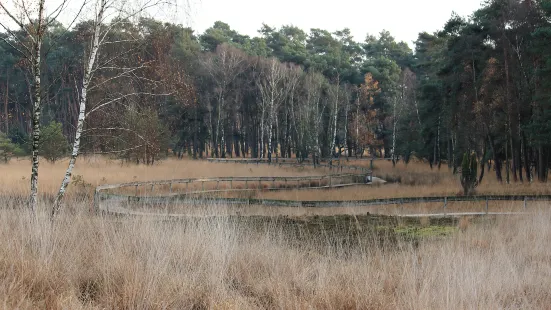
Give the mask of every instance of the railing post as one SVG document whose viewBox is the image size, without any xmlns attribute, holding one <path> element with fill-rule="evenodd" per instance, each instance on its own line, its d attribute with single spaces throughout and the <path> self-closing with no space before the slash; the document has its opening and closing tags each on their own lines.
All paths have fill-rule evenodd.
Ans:
<svg viewBox="0 0 551 310">
<path fill-rule="evenodd" d="M 247 190 L 248 188 L 248 180 L 245 180 L 245 186 Z"/>
<path fill-rule="evenodd" d="M 332 188 L 332 177 L 330 174 L 329 179 L 329 187 Z"/>
<path fill-rule="evenodd" d="M 234 180 L 230 179 L 230 189 L 233 189 L 233 181 Z"/>
<path fill-rule="evenodd" d="M 528 209 L 527 208 L 527 198 L 528 197 L 524 196 L 524 202 L 523 200 L 524 206 L 524 210 Z"/>
<path fill-rule="evenodd" d="M 444 207 L 443 205 L 444 210 L 444 214 L 447 214 L 447 197 L 444 197 Z"/>
<path fill-rule="evenodd" d="M 202 183 L 202 191 L 205 191 L 204 182 L 203 180 Z"/>
<path fill-rule="evenodd" d="M 93 203 L 95 214 L 98 215 L 99 213 L 99 192 L 96 188 L 94 195 L 94 198 Z"/>
<path fill-rule="evenodd" d="M 135 185 L 135 196 L 138 196 L 138 185 Z"/>
<path fill-rule="evenodd" d="M 169 193 L 172 194 L 173 183 L 171 182 L 169 186 Z"/>
<path fill-rule="evenodd" d="M 187 183 L 186 181 L 186 193 L 190 192 L 189 191 L 189 182 L 190 184 L 189 180 Z"/>
<path fill-rule="evenodd" d="M 489 208 L 489 200 L 487 196 L 486 199 L 486 211 L 485 209 L 486 213 L 487 214 L 488 214 Z"/>
<path fill-rule="evenodd" d="M 154 188 L 154 184 L 152 184 L 151 187 L 151 196 L 153 196 Z"/>
<path fill-rule="evenodd" d="M 217 180 L 216 190 L 219 190 L 219 180 Z"/>
<path fill-rule="evenodd" d="M 276 188 L 275 185 L 275 178 L 273 178 L 272 181 L 272 188 L 276 189 L 274 188 Z"/>
</svg>

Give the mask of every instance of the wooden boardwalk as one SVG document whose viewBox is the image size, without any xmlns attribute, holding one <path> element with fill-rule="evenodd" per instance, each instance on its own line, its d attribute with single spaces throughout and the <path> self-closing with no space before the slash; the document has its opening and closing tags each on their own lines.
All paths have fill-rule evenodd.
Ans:
<svg viewBox="0 0 551 310">
<path fill-rule="evenodd" d="M 363 185 L 367 183 L 357 183 L 358 177 L 362 180 L 373 180 L 372 172 L 364 167 L 320 164 L 315 166 L 338 170 L 337 172 L 347 169 L 356 173 L 331 174 L 318 176 L 282 177 L 232 177 L 166 180 L 105 185 L 96 188 L 94 199 L 94 206 L 98 212 L 134 215 L 180 217 L 187 216 L 183 214 L 172 214 L 148 212 L 138 212 L 121 206 L 121 204 L 146 205 L 154 206 L 171 204 L 186 205 L 208 204 L 224 205 L 315 208 L 334 208 L 416 204 L 423 203 L 442 203 L 441 212 L 435 213 L 413 214 L 402 214 L 396 216 L 411 217 L 427 217 L 483 215 L 519 215 L 526 214 L 528 201 L 551 201 L 551 195 L 502 195 L 456 196 L 408 197 L 381 199 L 326 201 L 305 201 L 262 199 L 220 198 L 190 198 L 196 194 L 251 190 L 280 190 L 317 189 Z M 485 208 L 484 212 L 462 212 L 450 213 L 447 208 L 448 202 L 480 202 L 484 204 Z M 524 212 L 489 212 L 489 201 L 511 201 L 522 202 Z M 235 162 L 247 164 L 292 165 L 304 166 L 305 164 L 290 160 L 272 162 L 262 159 L 208 159 L 213 162 Z M 124 188 L 134 188 L 134 194 L 130 195 L 112 192 Z M 174 184 L 185 184 L 186 190 L 183 192 L 173 191 Z M 155 186 L 169 186 L 168 193 L 155 192 Z M 233 186 L 237 182 L 245 182 L 245 188 L 237 188 Z M 206 188 L 204 183 L 215 183 L 216 187 Z M 200 184 L 200 189 L 192 190 L 191 184 Z M 220 182 L 227 184 L 226 188 L 220 188 Z M 139 192 L 138 187 L 150 189 Z"/>
</svg>

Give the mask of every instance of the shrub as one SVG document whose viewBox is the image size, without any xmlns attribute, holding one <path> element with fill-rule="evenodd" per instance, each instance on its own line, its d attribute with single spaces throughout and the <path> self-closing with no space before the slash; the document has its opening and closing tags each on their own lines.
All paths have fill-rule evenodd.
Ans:
<svg viewBox="0 0 551 310">
<path fill-rule="evenodd" d="M 11 141 L 5 134 L 1 133 L 0 134 L 0 159 L 6 163 L 14 156 L 18 156 L 22 155 L 23 152 L 21 148 L 17 145 L 11 142 Z"/>
<path fill-rule="evenodd" d="M 21 155 L 25 155 L 30 154 L 30 142 L 29 135 L 20 127 L 12 126 L 9 130 L 8 134 L 7 135 L 8 139 L 10 139 L 12 143 L 18 146 L 21 150 Z"/>
<path fill-rule="evenodd" d="M 50 124 L 42 129 L 40 141 L 40 154 L 47 160 L 51 162 L 55 162 L 63 157 L 67 154 L 69 149 L 69 145 L 67 140 L 62 131 L 62 124 L 58 122 L 51 122 Z"/>
</svg>

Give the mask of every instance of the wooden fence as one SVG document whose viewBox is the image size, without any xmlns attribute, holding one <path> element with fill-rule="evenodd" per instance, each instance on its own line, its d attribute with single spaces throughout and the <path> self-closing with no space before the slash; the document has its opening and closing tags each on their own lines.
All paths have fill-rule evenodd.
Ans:
<svg viewBox="0 0 551 310">
<path fill-rule="evenodd" d="M 457 196 L 413 197 L 381 199 L 326 201 L 305 201 L 237 198 L 198 198 L 191 195 L 196 194 L 250 190 L 286 190 L 328 188 L 364 184 L 365 177 L 371 178 L 372 174 L 371 170 L 361 167 L 336 164 L 316 164 L 315 167 L 322 167 L 338 171 L 349 170 L 356 173 L 342 174 L 333 174 L 317 176 L 283 177 L 232 177 L 183 179 L 124 183 L 98 186 L 95 191 L 94 204 L 97 211 L 109 211 L 108 202 L 114 202 L 152 204 L 165 204 L 169 203 L 188 204 L 206 203 L 232 205 L 260 205 L 278 207 L 309 207 L 316 208 L 339 207 L 352 207 L 409 204 L 422 203 L 442 203 L 442 214 L 447 214 L 448 202 L 485 202 L 485 213 L 488 213 L 488 205 L 490 201 L 513 201 L 522 202 L 525 209 L 528 201 L 551 201 L 551 195 L 501 195 Z M 285 159 L 272 159 L 272 163 L 266 159 L 225 159 L 211 158 L 207 161 L 216 162 L 252 164 L 265 164 L 281 166 L 315 166 L 308 163 L 299 163 L 295 160 Z M 119 190 L 126 188 L 134 188 L 133 195 L 109 192 L 113 190 Z M 174 184 L 186 184 L 184 192 L 173 191 Z M 155 186 L 168 186 L 168 193 L 155 192 Z M 245 182 L 245 188 L 234 188 L 235 182 Z M 200 190 L 190 188 L 190 184 L 200 184 Z M 207 188 L 204 183 L 216 183 L 215 187 Z M 220 188 L 221 183 L 227 185 L 225 189 Z M 137 191 L 141 186 L 145 190 L 141 192 Z"/>
<path fill-rule="evenodd" d="M 412 197 L 381 199 L 359 200 L 319 201 L 306 201 L 259 199 L 235 198 L 217 198 L 199 199 L 180 196 L 145 196 L 141 197 L 110 194 L 101 192 L 95 196 L 95 204 L 98 211 L 109 211 L 109 206 L 103 206 L 104 202 L 118 202 L 134 204 L 166 204 L 170 203 L 185 204 L 211 204 L 234 205 L 258 205 L 276 207 L 301 207 L 318 208 L 378 206 L 385 205 L 397 205 L 423 203 L 442 203 L 442 212 L 437 214 L 445 214 L 454 215 L 447 212 L 448 203 L 453 202 L 483 202 L 485 207 L 485 213 L 488 214 L 490 201 L 498 201 L 523 202 L 523 208 L 527 209 L 527 202 L 532 201 L 551 201 L 551 195 L 491 195 L 469 196 L 446 196 L 424 197 Z"/>
</svg>

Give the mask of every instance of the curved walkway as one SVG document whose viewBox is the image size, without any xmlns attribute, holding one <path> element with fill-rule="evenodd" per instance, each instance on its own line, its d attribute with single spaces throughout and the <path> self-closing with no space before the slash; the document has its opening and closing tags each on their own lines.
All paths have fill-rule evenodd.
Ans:
<svg viewBox="0 0 551 310">
<path fill-rule="evenodd" d="M 420 203 L 443 203 L 442 212 L 438 213 L 418 214 L 403 214 L 397 216 L 412 217 L 461 216 L 468 215 L 501 215 L 526 214 L 526 212 L 488 212 L 488 201 L 515 201 L 522 202 L 525 210 L 528 201 L 551 201 L 551 195 L 500 195 L 466 196 L 409 197 L 384 199 L 327 201 L 304 201 L 260 199 L 220 198 L 190 198 L 190 194 L 196 194 L 226 191 L 236 191 L 244 189 L 234 189 L 231 185 L 233 181 L 258 182 L 260 188 L 271 190 L 296 190 L 298 186 L 275 188 L 275 182 L 296 182 L 317 180 L 319 185 L 307 189 L 358 185 L 362 183 L 333 184 L 333 178 L 356 177 L 361 176 L 370 181 L 374 180 L 371 171 L 363 167 L 326 164 L 316 164 L 315 167 L 323 167 L 331 169 L 356 171 L 358 174 L 331 174 L 323 176 L 309 177 L 276 177 L 230 178 L 188 179 L 141 182 L 97 186 L 94 198 L 94 205 L 97 211 L 110 213 L 139 215 L 180 217 L 186 215 L 180 214 L 170 214 L 137 212 L 121 206 L 121 203 L 143 204 L 166 204 L 170 203 L 185 204 L 194 204 L 203 203 L 233 205 L 255 205 L 275 207 L 296 207 L 317 208 L 340 207 L 354 207 L 409 204 Z M 150 195 L 138 196 L 136 190 L 136 195 L 126 195 L 107 193 L 111 190 L 126 187 L 151 186 L 151 194 L 155 185 L 170 185 L 170 191 L 169 195 Z M 312 164 L 299 163 L 295 160 L 280 160 L 270 162 L 263 159 L 207 159 L 212 162 L 219 162 L 251 164 L 257 164 L 304 166 L 315 166 Z M 453 213 L 447 212 L 447 202 L 485 202 L 485 212 L 471 212 Z M 202 190 L 180 193 L 172 193 L 172 184 L 182 183 L 189 184 L 195 182 L 201 182 L 203 186 Z M 206 190 L 203 182 L 216 182 L 218 188 Z M 230 182 L 230 189 L 218 189 L 219 182 Z M 262 188 L 260 182 L 270 182 L 274 184 L 274 188 Z M 329 185 L 321 186 L 323 179 Z"/>
</svg>

